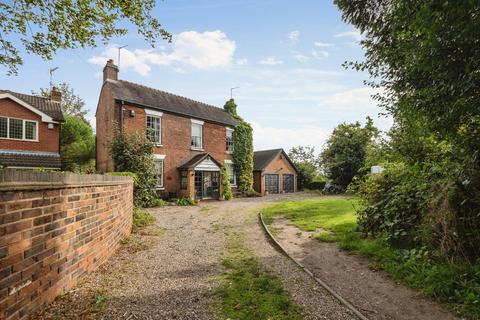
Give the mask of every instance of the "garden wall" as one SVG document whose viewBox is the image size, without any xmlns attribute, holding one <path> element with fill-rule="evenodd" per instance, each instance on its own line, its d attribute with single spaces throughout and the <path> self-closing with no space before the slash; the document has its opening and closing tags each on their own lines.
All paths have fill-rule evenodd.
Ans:
<svg viewBox="0 0 480 320">
<path fill-rule="evenodd" d="M 82 175 L 52 172 L 43 173 L 27 171 L 3 170 L 0 174 L 0 319 L 23 319 L 36 310 L 53 300 L 56 296 L 69 290 L 83 274 L 94 270 L 113 254 L 121 239 L 131 232 L 133 203 L 133 183 L 130 177 L 94 175 Z"/>
</svg>

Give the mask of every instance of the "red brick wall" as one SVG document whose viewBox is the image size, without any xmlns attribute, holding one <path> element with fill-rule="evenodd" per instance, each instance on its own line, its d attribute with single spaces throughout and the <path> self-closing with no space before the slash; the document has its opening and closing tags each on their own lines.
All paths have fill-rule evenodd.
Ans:
<svg viewBox="0 0 480 320">
<path fill-rule="evenodd" d="M 94 270 L 111 256 L 121 239 L 130 233 L 132 221 L 133 184 L 129 181 L 105 183 L 91 183 L 62 188 L 32 187 L 27 190 L 11 191 L 0 191 L 0 319 L 24 319 L 31 313 L 71 288 L 82 274 Z"/>
<path fill-rule="evenodd" d="M 56 152 L 59 152 L 60 132 L 60 124 L 54 124 L 54 129 L 48 129 L 48 124 L 41 121 L 41 117 L 24 107 L 9 99 L 0 99 L 0 116 L 18 118 L 28 120 L 33 120 L 38 122 L 38 134 L 39 142 L 25 141 L 5 139 L 0 138 L 0 149 L 26 150 Z"/>
</svg>

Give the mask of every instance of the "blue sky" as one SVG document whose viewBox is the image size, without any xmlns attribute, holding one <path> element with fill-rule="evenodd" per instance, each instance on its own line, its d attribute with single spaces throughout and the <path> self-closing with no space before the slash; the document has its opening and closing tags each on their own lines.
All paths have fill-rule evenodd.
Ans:
<svg viewBox="0 0 480 320">
<path fill-rule="evenodd" d="M 341 64 L 347 60 L 363 60 L 363 51 L 358 42 L 361 36 L 353 27 L 342 22 L 340 13 L 331 1 L 241 0 L 220 1 L 208 0 L 168 0 L 157 3 L 154 14 L 174 37 L 173 43 L 159 42 L 156 48 L 149 47 L 133 28 L 129 34 L 93 49 L 62 50 L 52 61 L 46 61 L 34 56 L 27 56 L 18 76 L 1 76 L 0 88 L 27 93 L 49 85 L 49 67 L 59 67 L 54 76 L 54 82 L 68 82 L 87 103 L 90 121 L 94 122 L 94 115 L 102 80 L 101 71 L 108 57 L 117 60 L 117 46 L 128 45 L 122 52 L 119 78 L 171 92 L 221 107 L 229 97 L 231 87 L 241 87 L 233 92 L 241 115 L 253 124 L 255 149 L 261 149 L 282 147 L 286 149 L 296 145 L 313 145 L 319 152 L 333 128 L 340 122 L 363 121 L 368 114 L 383 131 L 390 127 L 391 119 L 377 116 L 381 111 L 370 97 L 373 91 L 363 85 L 366 74 L 344 69 Z"/>
</svg>

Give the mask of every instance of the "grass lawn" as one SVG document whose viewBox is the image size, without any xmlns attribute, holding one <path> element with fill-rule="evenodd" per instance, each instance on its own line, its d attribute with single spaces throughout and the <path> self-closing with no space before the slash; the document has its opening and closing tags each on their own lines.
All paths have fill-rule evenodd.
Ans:
<svg viewBox="0 0 480 320">
<path fill-rule="evenodd" d="M 472 265 L 460 262 L 448 261 L 441 261 L 432 259 L 430 253 L 423 248 L 416 248 L 408 250 L 392 247 L 388 242 L 381 238 L 364 238 L 356 229 L 355 207 L 359 205 L 355 198 L 340 196 L 335 197 L 322 197 L 300 201 L 277 203 L 263 210 L 264 219 L 267 224 L 271 223 L 273 216 L 282 216 L 288 219 L 300 229 L 307 231 L 313 231 L 321 228 L 330 232 L 317 236 L 319 241 L 335 242 L 342 248 L 370 258 L 370 268 L 385 270 L 394 280 L 403 282 L 448 305 L 459 314 L 470 319 L 480 319 L 480 264 Z"/>
<path fill-rule="evenodd" d="M 222 285 L 217 289 L 216 293 L 218 300 L 217 310 L 219 310 L 218 319 L 225 319 L 248 320 L 252 319 L 261 320 L 298 320 L 302 319 L 300 309 L 290 298 L 284 290 L 281 281 L 266 270 L 256 259 L 254 253 L 250 250 L 244 247 L 244 242 L 242 236 L 238 234 L 231 234 L 228 248 L 223 258 L 222 263 L 227 270 L 223 277 Z"/>
</svg>

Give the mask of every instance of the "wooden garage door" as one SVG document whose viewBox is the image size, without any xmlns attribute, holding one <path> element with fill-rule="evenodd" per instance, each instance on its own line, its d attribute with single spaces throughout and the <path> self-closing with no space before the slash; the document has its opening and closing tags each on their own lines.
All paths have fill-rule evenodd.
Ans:
<svg viewBox="0 0 480 320">
<path fill-rule="evenodd" d="M 284 192 L 294 192 L 294 175 L 292 174 L 284 174 L 283 177 L 283 182 Z"/>
<path fill-rule="evenodd" d="M 279 176 L 276 174 L 266 174 L 265 177 L 265 191 L 271 194 L 274 193 L 279 193 Z"/>
</svg>

